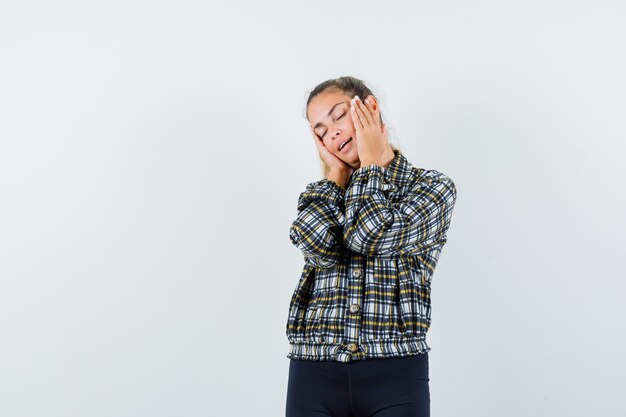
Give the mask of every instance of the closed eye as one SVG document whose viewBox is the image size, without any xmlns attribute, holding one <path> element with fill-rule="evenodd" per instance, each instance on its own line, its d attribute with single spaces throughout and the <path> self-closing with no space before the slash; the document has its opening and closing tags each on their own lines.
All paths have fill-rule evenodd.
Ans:
<svg viewBox="0 0 626 417">
<path fill-rule="evenodd" d="M 339 116 L 338 116 L 336 120 L 338 120 L 342 118 L 347 112 L 344 112 L 344 113 Z M 323 139 L 326 133 L 326 132 L 325 130 L 324 135 L 323 133 L 320 137 Z"/>
</svg>

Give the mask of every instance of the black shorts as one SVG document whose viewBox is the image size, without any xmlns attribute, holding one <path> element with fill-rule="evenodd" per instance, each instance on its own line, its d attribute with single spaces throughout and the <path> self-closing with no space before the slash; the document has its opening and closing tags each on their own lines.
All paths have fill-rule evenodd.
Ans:
<svg viewBox="0 0 626 417">
<path fill-rule="evenodd" d="M 430 402 L 428 352 L 402 357 L 367 359 L 349 362 L 327 361 L 317 361 L 290 359 L 286 407 L 286 417 L 321 417 L 325 416 L 342 417 L 430 417 Z"/>
</svg>

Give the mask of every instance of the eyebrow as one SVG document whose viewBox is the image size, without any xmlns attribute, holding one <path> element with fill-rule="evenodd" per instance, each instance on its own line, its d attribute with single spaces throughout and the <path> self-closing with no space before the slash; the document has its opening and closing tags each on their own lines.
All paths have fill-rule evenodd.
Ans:
<svg viewBox="0 0 626 417">
<path fill-rule="evenodd" d="M 340 102 L 339 102 L 332 106 L 330 110 L 329 110 L 327 115 L 330 116 L 337 105 L 338 105 L 346 102 L 344 101 Z M 317 122 L 313 128 L 314 130 L 318 128 L 323 123 L 319 122 L 318 123 Z"/>
</svg>

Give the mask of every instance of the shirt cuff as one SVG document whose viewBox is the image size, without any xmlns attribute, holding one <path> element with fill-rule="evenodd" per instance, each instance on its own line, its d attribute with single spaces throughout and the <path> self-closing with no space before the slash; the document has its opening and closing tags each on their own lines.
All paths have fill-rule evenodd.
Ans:
<svg viewBox="0 0 626 417">
<path fill-rule="evenodd" d="M 305 207 L 313 200 L 320 199 L 332 205 L 343 207 L 345 192 L 343 188 L 333 181 L 328 179 L 323 179 L 307 184 L 306 189 L 299 197 L 298 208 L 299 210 Z"/>
<path fill-rule="evenodd" d="M 369 165 L 360 167 L 352 173 L 351 183 L 355 184 L 365 191 L 366 194 L 371 194 L 378 191 L 396 190 L 396 186 L 387 180 L 385 175 L 386 171 L 386 168 L 378 165 Z"/>
</svg>

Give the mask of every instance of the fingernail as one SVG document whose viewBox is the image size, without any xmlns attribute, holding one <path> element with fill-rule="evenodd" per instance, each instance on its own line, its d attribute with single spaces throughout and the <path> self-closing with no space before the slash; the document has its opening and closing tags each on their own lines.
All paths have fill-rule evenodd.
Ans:
<svg viewBox="0 0 626 417">
<path fill-rule="evenodd" d="M 355 99 L 358 100 L 359 100 L 361 99 L 357 96 L 359 95 L 355 95 Z"/>
</svg>

